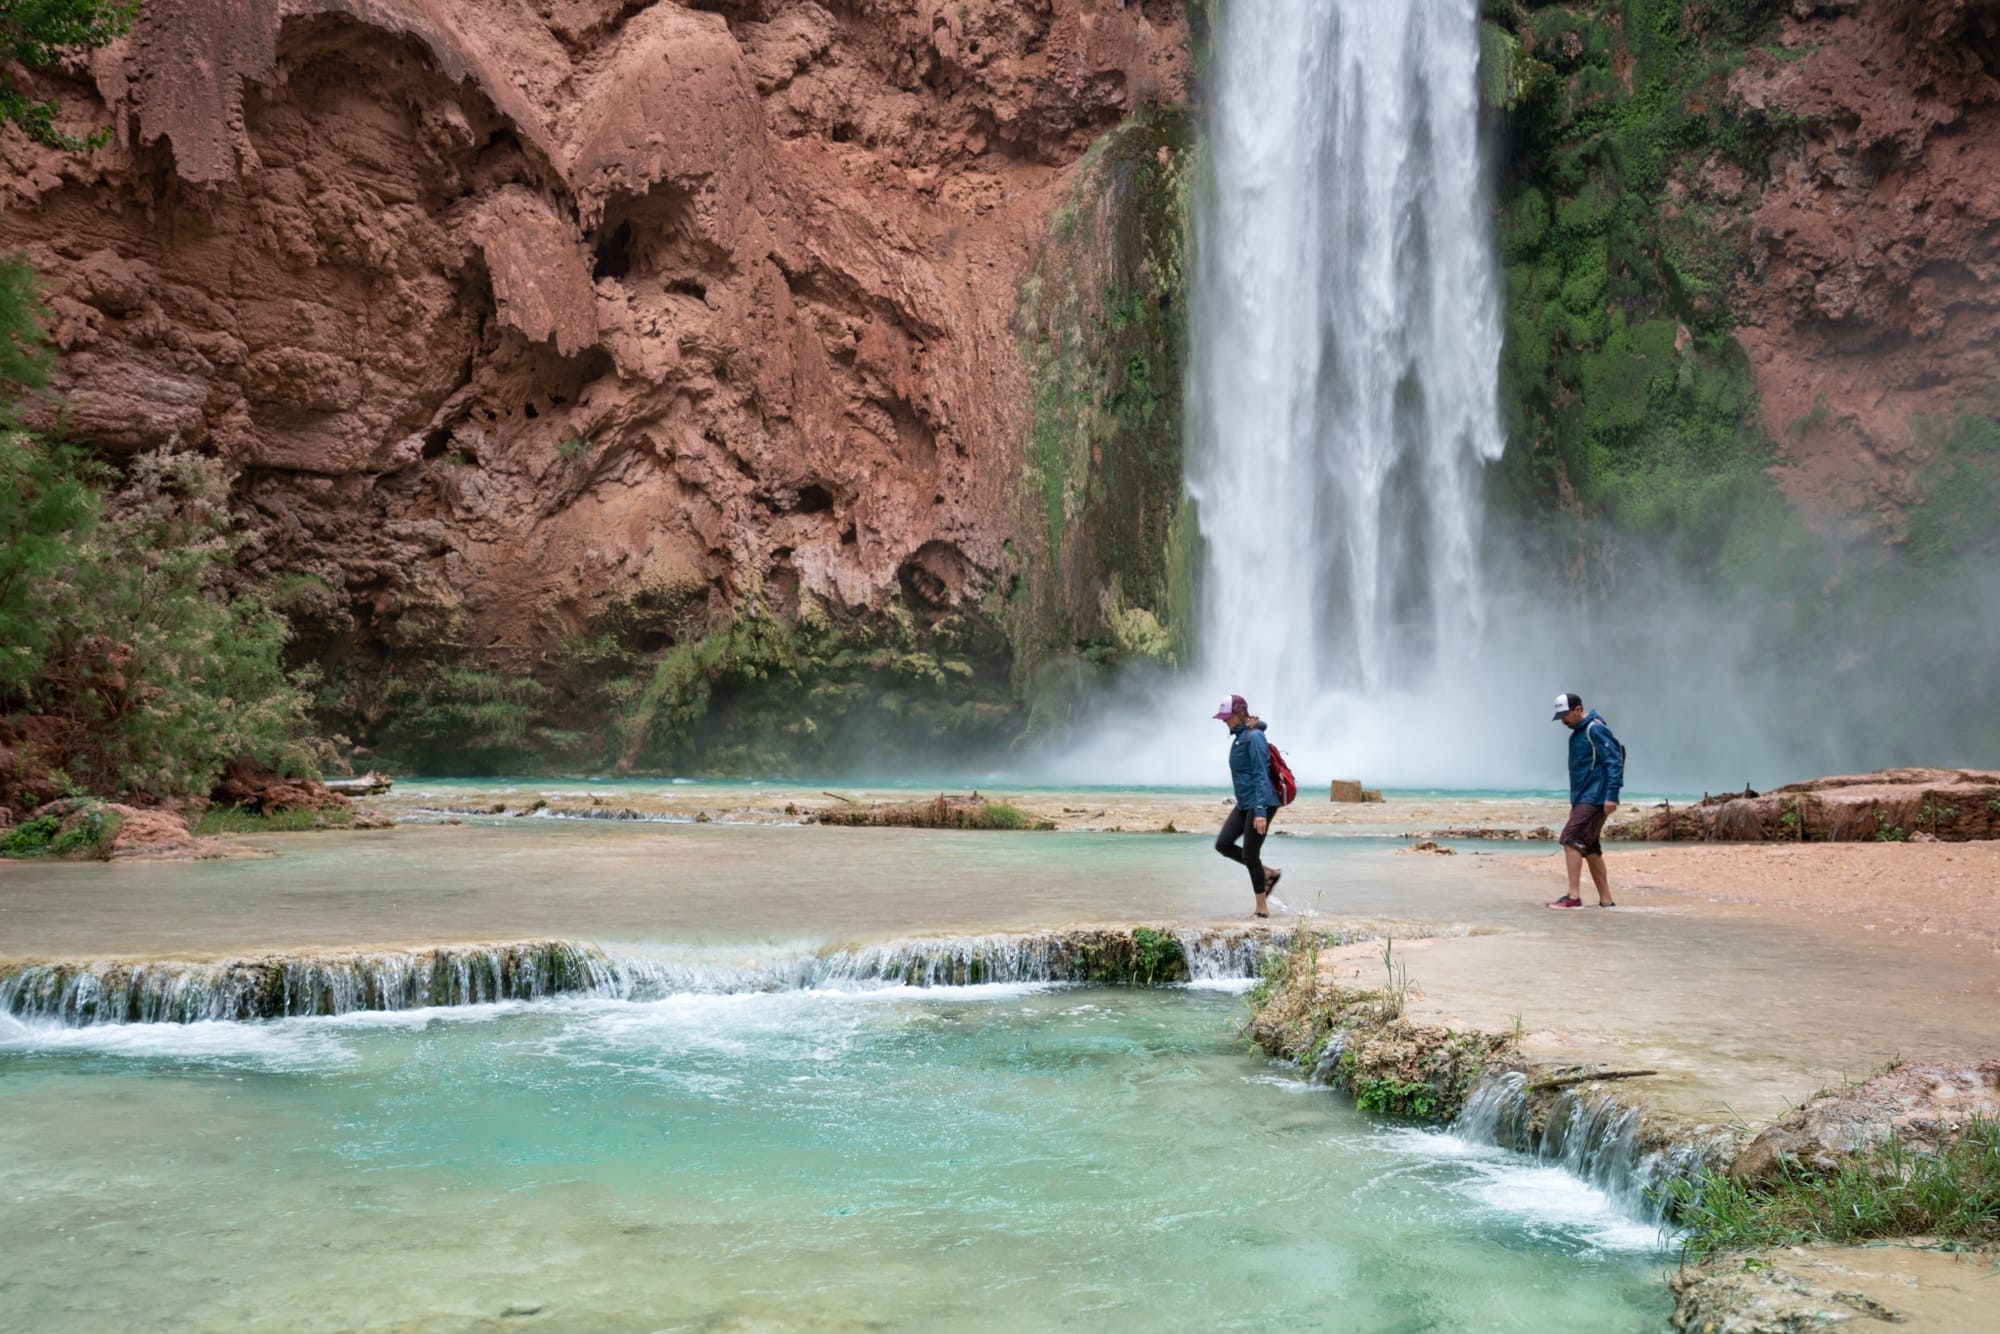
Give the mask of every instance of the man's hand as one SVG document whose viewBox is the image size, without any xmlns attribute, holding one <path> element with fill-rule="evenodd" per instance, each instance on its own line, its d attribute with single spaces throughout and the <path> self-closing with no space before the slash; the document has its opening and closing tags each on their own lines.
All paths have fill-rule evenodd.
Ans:
<svg viewBox="0 0 2000 1334">
<path fill-rule="evenodd" d="M 1607 818 L 1616 813 L 1619 808 L 1619 803 L 1615 801 L 1606 802 L 1605 809 L 1605 813 Z"/>
<path fill-rule="evenodd" d="M 1263 816 L 1254 817 L 1253 826 L 1256 834 L 1261 837 L 1267 834 L 1268 828 L 1268 818 Z"/>
</svg>

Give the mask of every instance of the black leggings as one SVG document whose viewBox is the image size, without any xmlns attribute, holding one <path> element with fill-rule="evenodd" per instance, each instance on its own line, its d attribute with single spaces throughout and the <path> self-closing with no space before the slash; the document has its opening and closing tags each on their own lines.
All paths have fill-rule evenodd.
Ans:
<svg viewBox="0 0 2000 1334">
<path fill-rule="evenodd" d="M 1253 823 L 1253 813 L 1247 809 L 1239 807 L 1232 811 L 1218 835 L 1215 844 L 1216 851 L 1222 855 L 1246 865 L 1254 893 L 1265 893 L 1265 877 L 1260 855 L 1267 834 L 1257 832 Z M 1237 846 L 1238 839 L 1242 839 L 1242 847 Z"/>
</svg>

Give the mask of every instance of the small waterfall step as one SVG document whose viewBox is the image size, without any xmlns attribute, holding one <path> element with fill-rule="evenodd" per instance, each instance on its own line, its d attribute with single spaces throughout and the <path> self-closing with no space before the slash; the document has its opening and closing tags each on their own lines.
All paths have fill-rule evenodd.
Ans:
<svg viewBox="0 0 2000 1334">
<path fill-rule="evenodd" d="M 939 987 L 1005 983 L 1069 983 L 1142 986 L 1253 978 L 1290 939 L 1286 932 L 1243 928 L 1139 927 L 906 939 L 874 945 L 753 954 L 737 958 L 611 953 L 596 945 L 560 940 L 441 946 L 408 950 L 276 954 L 231 960 L 51 961 L 0 965 L 0 1015 L 67 1026 L 255 1020 L 476 1005 L 571 995 L 647 1001 L 671 995 L 892 986 Z"/>
<path fill-rule="evenodd" d="M 1662 1188 L 1673 1179 L 1694 1180 L 1726 1166 L 1735 1140 L 1728 1129 L 1692 1125 L 1654 1114 L 1584 1077 L 1536 1080 L 1523 1070 L 1488 1072 L 1475 1087 L 1449 1129 L 1462 1140 L 1525 1152 L 1603 1191 L 1631 1216 L 1666 1223 Z"/>
</svg>

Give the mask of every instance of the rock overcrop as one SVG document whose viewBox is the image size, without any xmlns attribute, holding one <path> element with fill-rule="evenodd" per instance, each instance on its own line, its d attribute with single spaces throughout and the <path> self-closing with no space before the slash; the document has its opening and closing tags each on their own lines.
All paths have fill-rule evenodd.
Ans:
<svg viewBox="0 0 2000 1334">
<path fill-rule="evenodd" d="M 1759 1133 L 1729 1168 L 1731 1177 L 1745 1184 L 1770 1185 L 1780 1180 L 1789 1166 L 1826 1174 L 1892 1138 L 1914 1153 L 1934 1152 L 1952 1141 L 1970 1120 L 2000 1120 L 2000 1058 L 1977 1063 L 1902 1064 L 1853 1088 L 1817 1096 Z"/>
<path fill-rule="evenodd" d="M 629 604 L 646 618 L 641 645 L 726 623 L 752 606 L 788 617 L 809 606 L 855 615 L 908 596 L 934 618 L 973 606 L 1014 568 L 1014 497 L 1031 397 L 1014 313 L 1037 246 L 1089 144 L 1142 103 L 1178 103 L 1190 60 L 1180 5 L 1061 0 L 882 0 L 859 6 L 792 0 L 707 5 L 493 0 L 188 0 L 139 6 L 130 37 L 63 71 L 34 72 L 25 92 L 61 98 L 65 127 L 117 126 L 110 145 L 79 159 L 0 127 L 0 249 L 22 251 L 43 280 L 65 435 L 109 456 L 176 447 L 217 455 L 237 472 L 246 575 L 309 577 L 298 618 L 330 664 L 499 644 L 521 663 Z"/>
<path fill-rule="evenodd" d="M 2000 838 L 2000 771 L 1905 768 L 1852 776 L 1835 776 L 1791 784 L 1771 791 L 1706 796 L 1699 804 L 1661 804 L 1609 828 L 1606 837 L 1638 841 L 1741 842 L 1790 841 L 1827 842 L 1964 841 Z"/>
</svg>

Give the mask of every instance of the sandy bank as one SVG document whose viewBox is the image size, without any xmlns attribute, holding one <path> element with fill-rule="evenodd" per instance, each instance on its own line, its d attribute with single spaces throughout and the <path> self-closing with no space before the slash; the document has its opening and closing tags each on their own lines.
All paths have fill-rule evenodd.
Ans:
<svg viewBox="0 0 2000 1334">
<path fill-rule="evenodd" d="M 1723 1124 L 1761 1124 L 1818 1089 L 1865 1077 L 1895 1059 L 1972 1059 L 2000 1052 L 2000 848 L 1987 845 L 1811 845 L 1802 848 L 1696 847 L 1613 853 L 1610 860 L 1619 909 L 1523 912 L 1500 934 L 1409 942 L 1412 1017 L 1451 1027 L 1522 1031 L 1522 1053 L 1532 1060 L 1658 1069 L 1658 1076 L 1632 1082 L 1631 1095 L 1680 1117 Z M 1535 905 L 1561 892 L 1560 856 L 1477 858 L 1479 889 Z M 1321 966 L 1344 985 L 1380 986 L 1384 971 L 1376 951 L 1357 948 L 1330 952 Z"/>
<path fill-rule="evenodd" d="M 1635 905 L 1697 898 L 1711 903 L 1754 905 L 1865 931 L 1942 935 L 2000 942 L 2000 842 L 1954 844 L 1697 845 L 1610 852 L 1608 860 L 1616 896 Z M 1554 897 L 1561 891 L 1559 858 L 1517 863 Z"/>
</svg>

